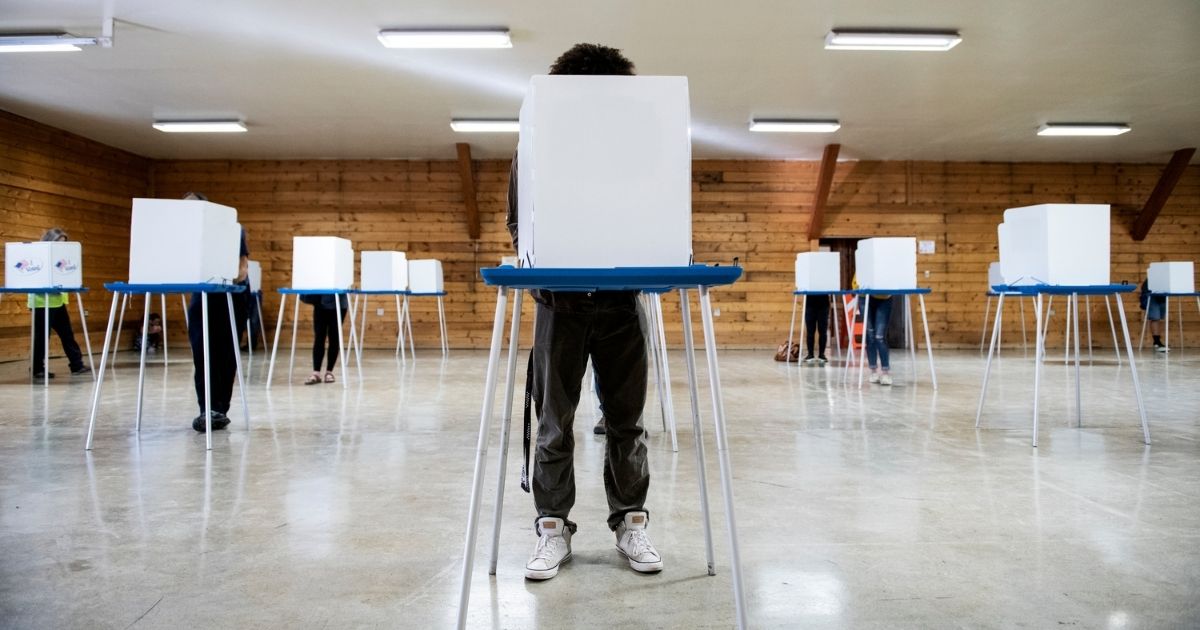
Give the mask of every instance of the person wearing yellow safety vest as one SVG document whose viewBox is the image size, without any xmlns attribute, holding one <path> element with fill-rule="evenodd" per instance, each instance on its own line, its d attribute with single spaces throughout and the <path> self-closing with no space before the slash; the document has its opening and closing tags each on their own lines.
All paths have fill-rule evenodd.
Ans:
<svg viewBox="0 0 1200 630">
<path fill-rule="evenodd" d="M 90 368 L 84 365 L 80 348 L 74 337 L 68 310 L 69 293 L 58 294 L 38 295 L 31 294 L 28 298 L 28 307 L 38 311 L 34 319 L 33 375 L 35 379 L 54 378 L 54 374 L 46 371 L 45 320 L 43 309 L 49 308 L 49 323 L 51 328 L 58 335 L 69 363 L 69 369 L 72 374 L 90 374 Z M 61 229 L 56 227 L 46 231 L 42 237 L 41 241 L 67 241 L 69 236 Z"/>
</svg>

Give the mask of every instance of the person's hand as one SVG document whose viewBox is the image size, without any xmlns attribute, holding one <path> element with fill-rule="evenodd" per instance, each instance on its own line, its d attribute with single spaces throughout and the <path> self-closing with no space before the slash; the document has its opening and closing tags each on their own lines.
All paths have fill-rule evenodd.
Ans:
<svg viewBox="0 0 1200 630">
<path fill-rule="evenodd" d="M 248 277 L 248 258 L 243 256 L 244 257 L 240 257 L 239 264 L 238 275 L 235 279 L 235 283 L 243 283 Z"/>
</svg>

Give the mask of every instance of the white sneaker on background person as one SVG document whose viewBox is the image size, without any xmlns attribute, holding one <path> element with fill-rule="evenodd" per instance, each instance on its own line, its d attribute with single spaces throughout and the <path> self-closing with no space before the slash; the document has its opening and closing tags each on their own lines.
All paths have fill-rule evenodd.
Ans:
<svg viewBox="0 0 1200 630">
<path fill-rule="evenodd" d="M 571 549 L 570 544 L 571 534 L 563 519 L 552 517 L 544 517 L 537 520 L 537 528 L 539 536 L 535 549 L 526 566 L 525 577 L 531 580 L 546 580 L 556 576 L 561 565 L 571 559 Z"/>
<path fill-rule="evenodd" d="M 663 567 L 662 559 L 648 537 L 646 530 L 648 516 L 646 512 L 634 511 L 625 514 L 623 522 L 619 525 L 615 532 L 617 540 L 616 546 L 620 553 L 627 558 L 631 567 L 636 571 L 644 573 L 652 573 L 661 571 Z"/>
<path fill-rule="evenodd" d="M 888 373 L 884 372 L 879 378 L 879 384 L 886 386 L 892 386 L 893 382 L 892 376 Z"/>
<path fill-rule="evenodd" d="M 880 382 L 880 377 L 878 373 L 872 370 L 868 378 L 868 383 L 876 384 Z"/>
</svg>

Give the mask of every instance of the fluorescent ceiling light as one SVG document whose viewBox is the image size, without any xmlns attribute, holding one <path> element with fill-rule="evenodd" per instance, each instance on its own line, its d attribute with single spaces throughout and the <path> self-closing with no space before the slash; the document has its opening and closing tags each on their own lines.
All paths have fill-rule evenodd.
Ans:
<svg viewBox="0 0 1200 630">
<path fill-rule="evenodd" d="M 431 29 L 383 30 L 379 32 L 378 39 L 385 47 L 392 48 L 512 48 L 511 39 L 507 28 L 489 29 Z"/>
<path fill-rule="evenodd" d="M 835 120 L 803 120 L 785 119 L 763 120 L 755 119 L 750 122 L 749 130 L 755 132 L 816 133 L 831 133 L 840 129 L 840 123 Z"/>
<path fill-rule="evenodd" d="M 451 121 L 451 127 L 455 132 L 516 133 L 520 131 L 520 125 L 518 120 L 495 119 L 455 119 Z"/>
<path fill-rule="evenodd" d="M 157 130 L 170 133 L 234 133 L 248 131 L 242 121 L 234 120 L 192 120 L 190 121 L 157 121 L 152 125 Z"/>
<path fill-rule="evenodd" d="M 931 51 L 944 52 L 953 48 L 963 40 L 956 31 L 875 31 L 852 29 L 834 29 L 827 34 L 825 41 L 825 50 L 870 50 L 893 51 Z"/>
<path fill-rule="evenodd" d="M 98 44 L 98 40 L 94 38 L 77 37 L 63 33 L 56 33 L 52 34 L 16 34 L 0 35 L 0 53 L 33 52 L 67 52 L 80 51 L 79 46 L 89 46 Z"/>
<path fill-rule="evenodd" d="M 1115 136 L 1129 132 L 1132 127 L 1123 123 L 1048 123 L 1039 127 L 1037 135 L 1042 136 Z"/>
</svg>

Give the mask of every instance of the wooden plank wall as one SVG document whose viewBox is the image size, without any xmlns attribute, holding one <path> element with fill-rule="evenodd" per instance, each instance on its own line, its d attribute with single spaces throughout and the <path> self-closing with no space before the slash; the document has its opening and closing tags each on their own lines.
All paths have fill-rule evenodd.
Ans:
<svg viewBox="0 0 1200 630">
<path fill-rule="evenodd" d="M 130 198 L 148 194 L 150 160 L 23 118 L 0 110 L 0 241 L 39 240 L 46 229 L 56 226 L 64 228 L 72 239 L 83 242 L 85 284 L 93 290 L 82 298 L 90 315 L 89 324 L 96 353 L 100 351 L 110 297 L 102 288 L 102 282 L 127 277 Z M 29 359 L 29 315 L 24 296 L 7 296 L 0 305 L 0 360 Z M 85 345 L 74 304 L 70 310 L 79 344 Z M 61 347 L 51 339 L 51 357 L 61 355 Z"/>
<path fill-rule="evenodd" d="M 995 228 L 1005 208 L 1045 202 L 1113 203 L 1113 280 L 1137 282 L 1147 263 L 1160 259 L 1200 259 L 1200 169 L 1190 168 L 1146 242 L 1134 243 L 1127 233 L 1131 220 L 1157 180 L 1161 165 L 1014 163 L 846 162 L 838 166 L 825 223 L 825 237 L 903 235 L 936 241 L 936 254 L 919 257 L 920 283 L 936 292 L 927 300 L 933 340 L 937 345 L 969 347 L 979 343 L 987 263 L 997 258 Z M 488 342 L 495 295 L 478 281 L 477 267 L 494 263 L 510 250 L 503 217 L 509 164 L 503 161 L 478 162 L 477 182 L 483 233 L 478 245 L 468 241 L 456 165 L 453 161 L 192 161 L 156 163 L 154 178 L 161 196 L 172 197 L 194 189 L 238 208 L 269 287 L 287 283 L 292 235 L 337 234 L 353 239 L 356 249 L 399 249 L 414 257 L 434 257 L 444 260 L 448 292 L 447 309 L 452 347 L 483 348 Z M 745 281 L 715 292 L 719 340 L 732 347 L 770 347 L 785 338 L 791 307 L 792 263 L 796 252 L 810 249 L 805 234 L 819 165 L 814 162 L 700 160 L 694 163 L 694 246 L 697 261 L 729 264 L 737 257 L 746 269 Z M 435 309 L 427 303 L 415 306 L 417 344 L 432 347 L 436 344 Z M 395 323 L 390 306 L 384 319 L 371 317 L 369 345 L 388 346 Z M 1096 346 L 1110 345 L 1102 302 L 1092 301 Z M 678 339 L 677 298 L 669 295 L 665 300 L 669 334 Z M 1006 341 L 1019 341 L 1020 323 L 1012 309 L 1006 323 Z M 267 303 L 272 322 L 278 298 L 271 296 Z"/>
<path fill-rule="evenodd" d="M 262 261 L 268 288 L 288 285 L 292 235 L 337 234 L 353 239 L 356 250 L 392 249 L 443 260 L 446 273 L 448 326 L 453 348 L 482 348 L 488 343 L 495 293 L 480 283 L 477 270 L 511 251 L 504 221 L 508 161 L 477 161 L 476 179 L 483 234 L 478 242 L 469 241 L 456 162 L 395 160 L 152 161 L 9 114 L 0 113 L 0 233 L 6 241 L 37 238 L 46 227 L 59 224 L 85 243 L 86 282 L 93 287 L 126 276 L 130 197 L 151 194 L 169 199 L 194 190 L 237 208 L 247 229 L 252 256 Z M 1137 282 L 1147 264 L 1156 260 L 1200 258 L 1200 168 L 1191 166 L 1145 242 L 1133 243 L 1127 229 L 1158 178 L 1162 165 L 1015 163 L 843 162 L 837 167 L 823 233 L 829 237 L 906 235 L 935 241 L 937 253 L 919 257 L 920 283 L 935 290 L 928 302 L 933 340 L 937 345 L 971 347 L 979 344 L 987 263 L 996 258 L 995 228 L 1005 207 L 1046 202 L 1113 203 L 1113 279 Z M 743 282 L 714 292 L 719 340 L 730 347 L 771 348 L 785 338 L 791 307 L 792 263 L 796 252 L 811 248 L 805 237 L 818 170 L 817 162 L 696 160 L 693 167 L 695 253 L 697 261 L 729 264 L 737 257 L 747 270 Z M 0 303 L 0 360 L 28 358 L 28 313 L 18 299 Z M 414 302 L 416 342 L 431 349 L 437 346 L 436 307 L 431 299 Z M 372 306 L 367 339 L 370 346 L 391 347 L 396 319 L 390 303 L 383 318 L 375 316 Z M 94 333 L 101 333 L 109 296 L 97 290 L 85 298 Z M 1096 345 L 1110 345 L 1103 306 L 1093 301 Z M 678 298 L 664 298 L 669 334 L 678 340 Z M 1020 323 L 1010 310 L 1005 340 L 1019 343 Z M 275 322 L 279 295 L 269 290 L 266 306 L 268 325 Z M 183 326 L 171 326 L 174 344 L 184 344 Z M 170 303 L 169 322 L 181 321 L 178 305 Z M 308 316 L 303 314 L 301 345 L 306 345 Z M 1054 326 L 1050 343 L 1058 343 L 1062 329 Z M 1189 330 L 1189 339 L 1200 339 L 1200 330 Z"/>
</svg>

